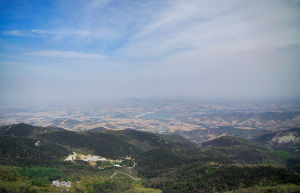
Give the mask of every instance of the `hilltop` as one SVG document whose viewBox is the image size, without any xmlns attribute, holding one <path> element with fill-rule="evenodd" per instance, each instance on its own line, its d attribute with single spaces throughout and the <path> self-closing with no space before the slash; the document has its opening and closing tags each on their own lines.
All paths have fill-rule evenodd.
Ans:
<svg viewBox="0 0 300 193">
<path fill-rule="evenodd" d="M 10 125 L 0 126 L 0 135 L 13 136 L 21 137 L 25 137 L 34 138 L 44 133 L 59 131 L 63 131 L 64 129 L 56 127 L 43 127 L 35 126 L 24 123 L 20 123 L 18 124 L 14 124 Z"/>
</svg>

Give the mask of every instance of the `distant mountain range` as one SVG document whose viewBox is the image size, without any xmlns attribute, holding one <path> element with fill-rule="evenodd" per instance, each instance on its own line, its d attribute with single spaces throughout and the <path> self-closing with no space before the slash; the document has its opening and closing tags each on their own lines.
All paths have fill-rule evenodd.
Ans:
<svg viewBox="0 0 300 193">
<path fill-rule="evenodd" d="M 233 127 L 227 126 L 223 126 L 221 127 L 213 128 L 201 129 L 197 129 L 190 131 L 185 131 L 179 130 L 174 132 L 173 134 L 177 134 L 185 137 L 195 142 L 204 142 L 224 135 L 240 137 L 249 139 L 254 138 L 265 134 L 273 132 L 269 130 L 257 129 L 241 129 Z"/>
</svg>

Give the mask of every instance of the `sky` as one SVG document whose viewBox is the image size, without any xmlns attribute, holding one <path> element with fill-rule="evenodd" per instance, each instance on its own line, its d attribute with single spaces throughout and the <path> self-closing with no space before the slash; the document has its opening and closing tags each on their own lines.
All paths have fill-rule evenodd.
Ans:
<svg viewBox="0 0 300 193">
<path fill-rule="evenodd" d="M 58 0 L 0 0 L 0 103 L 7 104 L 62 102 L 81 102 L 125 98 L 166 97 L 224 97 L 228 98 L 251 97 L 300 97 L 300 0 L 208 0 Z"/>
</svg>

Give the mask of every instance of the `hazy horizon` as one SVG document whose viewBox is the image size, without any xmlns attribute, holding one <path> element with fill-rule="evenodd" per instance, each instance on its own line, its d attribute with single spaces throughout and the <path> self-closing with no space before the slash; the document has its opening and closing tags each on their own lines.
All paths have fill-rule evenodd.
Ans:
<svg viewBox="0 0 300 193">
<path fill-rule="evenodd" d="M 300 98 L 300 0 L 284 1 L 280 0 L 252 1 L 208 1 L 196 0 L 184 1 L 180 0 L 122 1 L 109 0 L 77 1 L 11 1 L 5 0 L 0 3 L 0 104 L 35 104 L 68 102 L 75 103 L 127 98 L 270 98 Z"/>
</svg>

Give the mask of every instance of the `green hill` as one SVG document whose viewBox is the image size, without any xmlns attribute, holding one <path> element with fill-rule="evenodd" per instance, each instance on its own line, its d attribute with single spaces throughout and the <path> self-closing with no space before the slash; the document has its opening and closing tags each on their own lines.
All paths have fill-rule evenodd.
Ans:
<svg viewBox="0 0 300 193">
<path fill-rule="evenodd" d="M 56 165 L 63 160 L 61 159 L 65 157 L 71 152 L 62 146 L 57 144 L 48 142 L 43 140 L 40 141 L 39 146 L 34 145 L 37 141 L 35 139 L 18 137 L 0 136 L 0 164 L 4 165 L 21 166 L 37 166 L 37 165 L 41 166 Z"/>
<path fill-rule="evenodd" d="M 25 187 L 39 190 L 43 187 L 54 192 L 58 190 L 50 185 L 49 177 L 45 177 L 49 185 L 33 185 L 34 176 L 32 172 L 44 173 L 50 171 L 58 171 L 65 175 L 59 177 L 64 180 L 79 181 L 83 184 L 73 184 L 72 191 L 92 192 L 97 190 L 104 192 L 132 192 L 140 190 L 142 192 L 157 192 L 158 188 L 165 192 L 217 192 L 232 191 L 254 187 L 263 187 L 276 186 L 284 187 L 288 184 L 293 184 L 293 189 L 297 189 L 300 184 L 300 176 L 296 173 L 299 162 L 296 155 L 280 149 L 272 148 L 242 138 L 225 136 L 199 144 L 195 144 L 178 135 L 166 135 L 137 131 L 132 129 L 118 130 L 95 129 L 91 131 L 81 132 L 70 131 L 58 128 L 44 127 L 38 127 L 24 124 L 13 125 L 0 127 L 0 164 L 20 167 L 18 171 L 26 171 L 28 175 L 18 179 L 26 178 Z M 127 160 L 128 163 L 121 168 L 109 168 L 100 170 L 82 161 L 70 162 L 63 162 L 64 158 L 73 151 L 86 154 L 92 154 L 114 159 L 130 156 L 135 160 Z M 0 189 L 8 190 L 14 182 L 6 180 L 4 184 L 0 182 Z M 28 167 L 33 167 L 33 169 L 24 169 Z M 4 176 L 11 175 L 5 172 Z M 143 180 L 136 182 L 137 179 Z"/>
<path fill-rule="evenodd" d="M 147 132 L 142 132 L 130 129 L 115 131 L 112 130 L 96 129 L 92 131 L 82 132 L 75 132 L 57 128 L 41 127 L 32 126 L 24 123 L 0 127 L 0 135 L 20 137 L 24 137 L 32 139 L 45 141 L 62 146 L 71 151 L 77 151 L 85 154 L 90 153 L 113 159 L 131 155 L 135 156 L 145 151 L 160 148 L 176 148 L 187 149 L 196 147 L 194 144 L 180 136 L 165 136 Z"/>
<path fill-rule="evenodd" d="M 205 142 L 201 144 L 201 148 L 199 148 L 199 152 L 200 152 L 208 158 L 213 158 L 217 159 L 225 160 L 231 163 L 252 164 L 271 164 L 282 165 L 286 159 L 293 157 L 290 153 L 280 151 L 276 151 L 255 143 L 242 138 L 227 136 L 223 136 L 210 141 Z M 283 153 L 286 156 L 282 156 Z"/>
<path fill-rule="evenodd" d="M 35 138 L 40 135 L 44 133 L 59 131 L 65 130 L 64 129 L 56 127 L 44 127 L 34 126 L 24 123 L 18 123 L 20 124 L 16 124 L 10 125 L 0 126 L 0 135 L 10 136 L 25 137 L 31 138 Z"/>
</svg>

